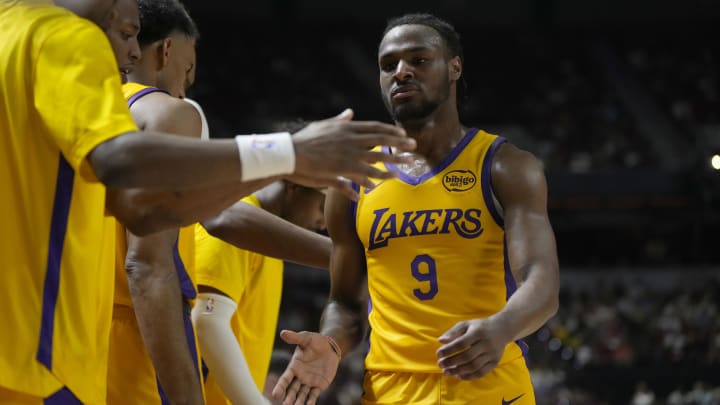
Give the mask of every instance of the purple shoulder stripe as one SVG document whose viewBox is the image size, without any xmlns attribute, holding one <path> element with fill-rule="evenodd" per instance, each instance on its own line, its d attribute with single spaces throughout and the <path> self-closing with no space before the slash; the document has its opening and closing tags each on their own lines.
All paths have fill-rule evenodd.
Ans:
<svg viewBox="0 0 720 405">
<path fill-rule="evenodd" d="M 146 95 L 152 93 L 157 92 L 161 92 L 166 94 L 170 94 L 166 91 L 155 87 L 150 87 L 143 89 L 136 93 L 128 99 L 127 104 L 128 108 L 130 108 L 137 100 Z"/>
<path fill-rule="evenodd" d="M 481 172 L 481 183 L 483 198 L 488 209 L 495 222 L 502 228 L 504 228 L 504 220 L 498 211 L 494 201 L 492 192 L 491 175 L 492 164 L 493 158 L 500 145 L 506 142 L 506 139 L 502 137 L 498 137 L 492 143 L 483 160 Z"/>
</svg>

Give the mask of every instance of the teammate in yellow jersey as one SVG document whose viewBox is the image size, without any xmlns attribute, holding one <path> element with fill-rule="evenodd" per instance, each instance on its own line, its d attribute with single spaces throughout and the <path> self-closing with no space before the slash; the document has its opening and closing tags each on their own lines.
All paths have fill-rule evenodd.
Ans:
<svg viewBox="0 0 720 405">
<path fill-rule="evenodd" d="M 4 328 L 13 332 L 0 334 L 0 403 L 105 403 L 108 338 L 112 307 L 112 263 L 114 255 L 114 231 L 106 210 L 105 185 L 116 187 L 145 187 L 179 190 L 171 210 L 164 209 L 164 200 L 139 202 L 128 206 L 108 206 L 109 212 L 139 232 L 146 233 L 208 217 L 265 184 L 262 176 L 275 180 L 279 175 L 335 186 L 349 192 L 337 175 L 362 181 L 374 173 L 368 164 L 381 156 L 367 153 L 366 146 L 377 142 L 413 148 L 414 144 L 397 137 L 403 133 L 378 124 L 330 120 L 310 125 L 291 139 L 291 148 L 283 151 L 296 163 L 284 173 L 273 172 L 275 150 L 251 152 L 252 161 L 240 158 L 238 142 L 232 140 L 203 142 L 138 131 L 121 95 L 119 69 L 106 38 L 98 26 L 107 29 L 118 15 L 117 7 L 128 0 L 56 0 L 92 22 L 45 1 L 0 1 L 0 182 L 8 197 L 0 199 L 0 221 L 14 242 L 0 245 L 0 284 Z"/>
<path fill-rule="evenodd" d="M 222 228 L 234 227 L 238 236 L 256 240 L 252 245 L 228 237 L 227 229 L 223 234 L 234 246 L 212 236 L 199 226 L 196 231 L 196 267 L 199 295 L 192 314 L 197 330 L 202 355 L 209 371 L 206 382 L 207 404 L 212 405 L 269 403 L 261 394 L 270 363 L 273 348 L 282 291 L 283 271 L 283 259 L 323 268 L 328 268 L 331 246 L 329 238 L 313 232 L 324 229 L 324 193 L 287 182 L 276 182 L 247 197 L 219 217 L 206 223 L 208 230 L 217 233 Z M 248 208 L 253 206 L 262 208 L 278 217 L 273 221 L 265 219 L 261 222 Z M 261 253 L 240 249 L 237 245 L 251 248 Z"/>
<path fill-rule="evenodd" d="M 194 226 L 163 231 L 144 237 L 135 236 L 118 223 L 115 275 L 115 301 L 111 330 L 108 375 L 108 405 L 134 403 L 143 404 L 182 403 L 202 404 L 203 398 L 199 374 L 199 359 L 189 311 L 196 294 L 193 282 L 194 250 Z M 201 117 L 192 105 L 181 100 L 187 88 L 193 83 L 196 63 L 195 45 L 198 33 L 194 23 L 181 3 L 176 0 L 139 0 L 134 14 L 143 28 L 137 38 L 144 58 L 133 63 L 128 83 L 123 85 L 123 91 L 135 121 L 141 129 L 159 131 L 198 138 L 201 132 Z M 107 32 L 121 67 L 127 51 L 123 35 L 117 35 L 117 24 L 113 24 Z M 148 191 L 111 190 L 109 200 L 130 201 L 147 195 Z"/>
<path fill-rule="evenodd" d="M 370 332 L 363 397 L 364 404 L 535 404 L 534 395 L 520 340 L 537 329 L 556 312 L 558 301 L 558 265 L 555 242 L 546 207 L 546 182 L 540 161 L 497 136 L 460 124 L 456 100 L 463 73 L 463 55 L 458 35 L 452 26 L 430 14 L 410 14 L 389 21 L 378 49 L 379 78 L 382 97 L 394 121 L 419 143 L 413 164 L 403 166 L 377 165 L 400 175 L 397 179 L 378 181 L 373 189 L 361 188 L 357 204 L 331 192 L 325 214 L 333 244 L 330 299 L 321 320 L 320 333 L 282 331 L 283 340 L 298 345 L 289 365 L 273 392 L 287 404 L 312 404 L 334 378 L 341 354 L 350 352 L 362 338 L 362 318 L 365 306 L 360 302 L 362 279 L 367 269 L 370 298 Z"/>
</svg>

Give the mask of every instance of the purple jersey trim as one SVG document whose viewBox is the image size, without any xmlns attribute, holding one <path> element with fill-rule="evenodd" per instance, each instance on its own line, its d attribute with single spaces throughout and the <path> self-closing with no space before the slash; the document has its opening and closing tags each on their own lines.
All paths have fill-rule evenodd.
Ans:
<svg viewBox="0 0 720 405">
<path fill-rule="evenodd" d="M 74 179 L 74 171 L 61 154 L 59 161 L 51 222 L 46 272 L 44 282 L 40 334 L 36 359 L 52 371 L 53 336 L 55 317 L 55 312 L 59 291 L 61 262 L 72 196 Z"/>
<path fill-rule="evenodd" d="M 149 87 L 141 90 L 136 93 L 128 99 L 127 104 L 128 108 L 132 106 L 137 100 L 146 95 L 152 93 L 157 92 L 161 92 L 166 94 L 170 94 L 166 91 L 155 87 Z"/>
<path fill-rule="evenodd" d="M 67 387 L 63 387 L 63 388 L 53 394 L 49 397 L 45 398 L 43 402 L 44 405 L 82 405 L 82 403 Z"/>
<path fill-rule="evenodd" d="M 181 291 L 183 298 L 190 300 L 196 298 L 197 294 L 194 286 L 188 274 L 185 266 L 180 256 L 178 245 L 178 241 L 177 239 L 173 247 L 173 258 L 180 286 Z"/>
<path fill-rule="evenodd" d="M 194 366 L 198 372 L 198 377 L 206 381 L 208 374 L 204 361 L 201 366 L 198 362 L 197 349 L 195 342 L 195 335 L 190 314 L 184 313 L 183 315 L 184 329 L 188 345 Z M 158 393 L 161 401 L 161 405 L 170 405 L 171 403 L 156 376 Z"/>
<path fill-rule="evenodd" d="M 389 170 L 397 173 L 398 179 L 408 184 L 415 186 L 424 182 L 445 170 L 458 156 L 471 141 L 478 132 L 478 128 L 470 128 L 460 141 L 453 149 L 450 154 L 443 159 L 439 164 L 420 176 L 409 175 L 400 170 L 395 164 L 385 163 L 386 168 Z M 391 153 L 390 148 L 385 146 L 382 150 L 386 153 Z"/>
<path fill-rule="evenodd" d="M 502 217 L 499 213 L 495 204 L 493 197 L 491 179 L 491 173 L 493 158 L 500 145 L 506 142 L 506 139 L 502 137 L 498 137 L 491 145 L 485 156 L 482 164 L 481 181 L 482 192 L 485 203 L 492 217 L 501 228 L 504 228 L 504 221 Z"/>
</svg>

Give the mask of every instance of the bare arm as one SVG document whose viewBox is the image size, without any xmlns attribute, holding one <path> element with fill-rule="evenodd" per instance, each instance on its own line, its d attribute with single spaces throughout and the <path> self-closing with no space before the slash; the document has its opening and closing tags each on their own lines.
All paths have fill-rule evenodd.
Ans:
<svg viewBox="0 0 720 405">
<path fill-rule="evenodd" d="M 529 153 L 522 151 L 511 145 L 507 144 L 500 147 L 493 161 L 492 170 L 492 188 L 504 210 L 504 226 L 510 267 L 518 288 L 499 312 L 488 317 L 459 322 L 441 336 L 439 340 L 443 345 L 437 350 L 438 362 L 444 373 L 466 380 L 477 379 L 492 371 L 500 362 L 507 344 L 534 332 L 556 312 L 558 304 L 559 282 L 558 262 L 554 236 L 547 214 L 547 188 L 541 163 Z"/>
<path fill-rule="evenodd" d="M 128 251 L 126 258 L 126 267 L 129 287 L 140 331 L 149 356 L 154 366 L 164 390 L 173 404 L 202 404 L 203 400 L 197 368 L 192 359 L 184 328 L 182 301 L 178 279 L 173 258 L 173 247 L 177 238 L 177 231 L 167 231 L 141 238 L 128 233 L 127 238 Z"/>
<path fill-rule="evenodd" d="M 144 237 L 140 237 L 128 232 L 126 262 L 130 291 L 143 340 L 147 351 L 165 391 L 174 404 L 184 400 L 191 404 L 202 404 L 202 396 L 198 376 L 198 370 L 190 355 L 182 314 L 183 308 L 173 249 L 178 236 L 178 230 L 174 229 Z M 136 103 L 131 110 L 134 119 L 142 127 L 176 133 L 181 136 L 200 137 L 199 115 L 191 105 L 159 93 L 148 95 Z M 145 206 L 131 199 L 143 198 L 146 193 L 153 195 L 170 192 L 149 192 L 118 189 L 108 193 L 108 206 L 122 207 L 128 212 L 145 210 Z"/>
<path fill-rule="evenodd" d="M 274 181 L 276 177 L 261 180 L 200 188 L 194 190 L 174 191 L 160 191 L 144 189 L 126 189 L 114 188 L 108 189 L 107 207 L 109 211 L 129 229 L 139 235 L 146 235 L 166 228 L 177 228 L 208 219 L 218 214 L 222 210 L 255 191 Z"/>
<path fill-rule="evenodd" d="M 107 186 L 129 188 L 139 187 L 181 190 L 243 182 L 236 142 L 232 140 L 202 141 L 178 138 L 167 134 L 149 131 L 129 133 L 108 140 L 95 147 L 87 157 L 98 178 Z M 337 181 L 337 176 L 343 176 L 365 185 L 371 185 L 369 177 L 384 179 L 393 175 L 370 166 L 372 162 L 383 161 L 400 164 L 404 159 L 395 155 L 367 151 L 375 145 L 395 146 L 404 150 L 412 150 L 415 146 L 414 140 L 407 138 L 403 130 L 391 125 L 374 122 L 350 122 L 351 114 L 341 119 L 330 119 L 310 124 L 293 136 L 296 163 L 293 178 L 309 178 L 328 186 L 348 188 Z"/>
<path fill-rule="evenodd" d="M 167 228 L 177 228 L 211 217 L 241 198 L 272 181 L 272 179 L 200 187 L 196 189 L 176 191 L 143 189 L 108 188 L 107 209 L 130 230 L 135 234 L 141 236 Z M 201 122 L 198 111 L 189 104 L 161 93 L 152 93 L 138 100 L 131 109 L 132 116 L 141 128 L 149 130 L 166 132 L 191 138 L 200 138 Z"/>
<path fill-rule="evenodd" d="M 295 403 L 313 405 L 323 390 L 327 389 L 333 380 L 339 363 L 340 357 L 326 336 L 330 336 L 339 346 L 342 353 L 349 353 L 361 340 L 363 335 L 364 303 L 362 299 L 363 282 L 366 268 L 363 246 L 357 237 L 351 222 L 351 201 L 332 190 L 327 197 L 325 209 L 326 222 L 333 244 L 330 267 L 331 289 L 329 302 L 324 311 L 321 321 L 320 333 L 281 331 L 281 338 L 287 343 L 297 345 L 289 365 L 278 381 L 272 393 L 274 399 L 284 399 L 284 404 Z"/>
<path fill-rule="evenodd" d="M 263 255 L 323 269 L 329 268 L 332 244 L 329 238 L 293 224 L 260 208 L 240 201 L 217 216 L 204 222 L 203 225 L 209 234 L 218 238 L 239 248 L 259 253 Z"/>
<path fill-rule="evenodd" d="M 506 144 L 499 149 L 494 161 L 492 171 L 492 185 L 498 199 L 504 209 L 506 238 L 511 270 L 518 287 L 503 309 L 496 316 L 506 327 L 509 340 L 517 340 L 534 332 L 556 313 L 558 306 L 559 284 L 559 267 L 555 239 L 547 211 L 547 186 L 542 165 L 534 156 L 511 145 Z"/>
<path fill-rule="evenodd" d="M 362 340 L 365 311 L 364 307 L 365 303 L 361 301 L 363 297 L 364 278 L 366 273 L 366 265 L 363 245 L 358 238 L 352 223 L 352 202 L 332 190 L 327 197 L 326 208 L 326 219 L 328 230 L 333 243 L 333 249 L 330 266 L 331 285 L 329 301 L 322 315 L 320 327 L 320 334 L 332 336 L 339 344 L 343 353 L 349 353 Z"/>
</svg>

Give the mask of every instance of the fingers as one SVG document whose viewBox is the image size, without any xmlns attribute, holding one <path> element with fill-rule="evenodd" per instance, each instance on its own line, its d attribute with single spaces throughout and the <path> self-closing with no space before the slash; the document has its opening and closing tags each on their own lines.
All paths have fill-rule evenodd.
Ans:
<svg viewBox="0 0 720 405">
<path fill-rule="evenodd" d="M 442 343 L 448 343 L 462 335 L 466 333 L 469 326 L 467 322 L 463 321 L 456 324 L 437 339 Z"/>
<path fill-rule="evenodd" d="M 498 362 L 490 359 L 490 356 L 482 356 L 474 361 L 461 366 L 445 370 L 442 372 L 447 376 L 453 376 L 462 380 L 469 380 L 482 377 L 489 373 L 497 366 Z"/>
<path fill-rule="evenodd" d="M 289 344 L 299 344 L 299 333 L 298 333 L 294 331 L 287 330 L 283 330 L 280 332 L 280 336 L 283 341 Z"/>
<path fill-rule="evenodd" d="M 336 120 L 351 121 L 354 115 L 354 113 L 352 109 L 348 108 L 346 109 L 336 116 L 331 118 Z"/>
<path fill-rule="evenodd" d="M 358 134 L 362 134 L 365 136 L 371 137 L 375 135 L 382 137 L 388 135 L 395 137 L 399 137 L 406 138 L 406 131 L 402 128 L 394 125 L 373 121 L 350 121 L 343 123 L 342 132 L 349 132 Z M 383 143 L 376 143 L 376 145 L 385 144 Z"/>
<path fill-rule="evenodd" d="M 394 164 L 405 164 L 412 163 L 415 159 L 412 155 L 408 154 L 398 155 L 400 154 L 388 154 L 381 152 L 364 151 L 366 152 L 358 153 L 355 157 L 356 160 L 368 163 L 384 162 Z"/>
<path fill-rule="evenodd" d="M 298 392 L 302 383 L 297 378 L 292 381 L 286 392 L 286 395 L 282 405 L 293 405 L 297 397 Z"/>
<path fill-rule="evenodd" d="M 457 373 L 455 376 L 462 380 L 471 380 L 479 378 L 484 376 L 491 372 L 497 365 L 499 363 L 496 361 L 490 361 L 479 367 L 469 366 L 462 371 Z"/>
<path fill-rule="evenodd" d="M 356 134 L 347 137 L 347 141 L 353 144 L 354 146 L 365 149 L 370 149 L 376 146 L 382 145 L 396 148 L 403 151 L 411 151 L 415 149 L 417 145 L 415 139 L 397 135 L 391 135 L 375 132 L 369 132 L 366 134 Z"/>
<path fill-rule="evenodd" d="M 464 335 L 457 339 L 446 345 L 442 346 L 437 350 L 436 354 L 439 359 L 448 358 L 452 356 L 457 355 L 469 349 L 475 343 L 469 335 Z"/>
<path fill-rule="evenodd" d="M 338 179 L 334 184 L 330 184 L 329 187 L 332 187 L 348 198 L 353 201 L 358 201 L 359 197 L 358 193 L 352 186 L 348 181 Z M 369 181 L 369 178 L 364 180 Z"/>
<path fill-rule="evenodd" d="M 294 378 L 294 374 L 291 370 L 287 369 L 281 376 L 273 389 L 272 393 L 272 397 L 277 400 L 284 398 L 288 387 Z"/>
<path fill-rule="evenodd" d="M 490 354 L 486 353 L 480 353 L 471 357 L 466 355 L 462 360 L 453 357 L 453 361 L 446 361 L 441 367 L 444 374 L 450 376 L 458 376 L 475 372 L 484 366 L 492 360 Z M 464 354 L 470 352 L 469 350 L 463 353 Z M 460 357 L 459 355 L 454 357 Z"/>
<path fill-rule="evenodd" d="M 312 336 L 310 332 L 303 331 L 301 332 L 296 332 L 288 330 L 283 330 L 280 334 L 281 339 L 286 343 L 296 345 L 305 346 L 309 344 Z"/>
<path fill-rule="evenodd" d="M 307 405 L 315 405 L 319 396 L 321 392 L 319 388 L 312 388 L 309 393 L 307 401 Z"/>
<path fill-rule="evenodd" d="M 306 402 L 306 400 L 310 391 L 310 387 L 306 385 L 302 385 L 299 390 L 295 401 L 295 405 L 304 405 Z"/>
<path fill-rule="evenodd" d="M 486 346 L 481 344 L 477 344 L 470 346 L 461 351 L 448 356 L 439 358 L 438 365 L 444 372 L 446 369 L 450 369 L 462 366 L 466 364 L 470 363 L 483 356 L 488 356 L 490 352 Z"/>
</svg>

